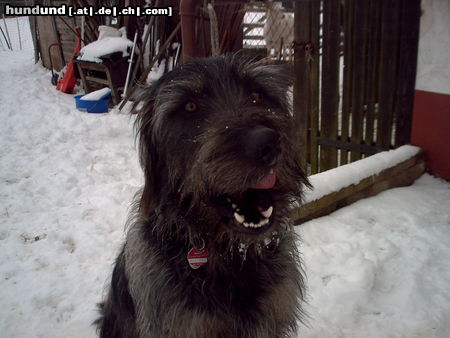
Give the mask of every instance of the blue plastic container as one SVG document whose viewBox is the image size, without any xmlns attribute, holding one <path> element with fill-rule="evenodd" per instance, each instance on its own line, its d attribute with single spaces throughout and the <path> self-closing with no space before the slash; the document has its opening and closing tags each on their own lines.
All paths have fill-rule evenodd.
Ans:
<svg viewBox="0 0 450 338">
<path fill-rule="evenodd" d="M 107 96 L 102 98 L 98 100 L 81 100 L 81 98 L 85 95 L 78 95 L 74 96 L 76 105 L 76 108 L 83 111 L 87 111 L 89 113 L 107 113 L 108 111 L 108 107 L 110 99 L 110 95 L 108 94 Z"/>
</svg>

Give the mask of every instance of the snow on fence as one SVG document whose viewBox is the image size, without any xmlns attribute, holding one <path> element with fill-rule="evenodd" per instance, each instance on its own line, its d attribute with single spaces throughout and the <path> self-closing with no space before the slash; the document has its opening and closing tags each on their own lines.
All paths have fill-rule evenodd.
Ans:
<svg viewBox="0 0 450 338">
<path fill-rule="evenodd" d="M 382 152 L 355 162 L 308 177 L 313 186 L 312 190 L 306 192 L 303 205 L 296 205 L 291 212 L 291 217 L 295 224 L 299 224 L 311 219 L 324 216 L 340 208 L 367 197 L 373 196 L 387 189 L 410 185 L 425 172 L 425 153 L 421 148 L 406 145 L 394 150 Z"/>
</svg>

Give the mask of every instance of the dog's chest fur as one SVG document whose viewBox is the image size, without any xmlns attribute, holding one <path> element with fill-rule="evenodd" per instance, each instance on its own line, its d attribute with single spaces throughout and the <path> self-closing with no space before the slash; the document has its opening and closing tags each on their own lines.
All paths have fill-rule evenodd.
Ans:
<svg viewBox="0 0 450 338">
<path fill-rule="evenodd" d="M 151 233 L 151 224 L 144 222 L 135 224 L 131 228 L 122 254 L 125 262 L 125 274 L 128 279 L 128 288 L 131 298 L 135 300 L 135 318 L 139 328 L 139 335 L 143 337 L 269 337 L 287 337 L 293 323 L 295 323 L 300 290 L 297 279 L 298 273 L 295 260 L 289 249 L 291 240 L 288 235 L 275 250 L 262 253 L 265 257 L 261 259 L 255 252 L 249 252 L 244 261 L 236 256 L 235 259 L 216 257 L 221 262 L 212 262 L 196 270 L 189 267 L 186 257 L 188 248 L 176 241 L 163 243 Z"/>
</svg>

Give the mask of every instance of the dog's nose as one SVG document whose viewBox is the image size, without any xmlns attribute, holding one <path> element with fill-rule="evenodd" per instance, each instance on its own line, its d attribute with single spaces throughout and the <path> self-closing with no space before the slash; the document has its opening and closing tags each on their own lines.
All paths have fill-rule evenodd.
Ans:
<svg viewBox="0 0 450 338">
<path fill-rule="evenodd" d="M 279 151 L 279 134 L 275 130 L 265 127 L 256 127 L 248 132 L 245 139 L 244 143 L 244 147 L 245 155 L 250 159 L 262 165 L 271 166 L 275 165 Z"/>
</svg>

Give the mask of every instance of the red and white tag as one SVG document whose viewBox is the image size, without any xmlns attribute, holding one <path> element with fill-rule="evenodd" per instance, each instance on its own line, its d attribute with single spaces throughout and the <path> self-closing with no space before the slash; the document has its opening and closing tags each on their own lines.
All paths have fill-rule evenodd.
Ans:
<svg viewBox="0 0 450 338">
<path fill-rule="evenodd" d="M 206 248 L 199 250 L 193 248 L 188 252 L 187 257 L 187 259 L 189 264 L 192 269 L 197 269 L 207 263 L 208 259 L 208 251 Z"/>
</svg>

